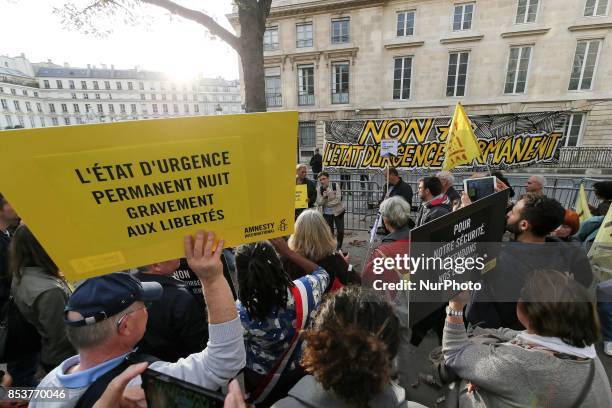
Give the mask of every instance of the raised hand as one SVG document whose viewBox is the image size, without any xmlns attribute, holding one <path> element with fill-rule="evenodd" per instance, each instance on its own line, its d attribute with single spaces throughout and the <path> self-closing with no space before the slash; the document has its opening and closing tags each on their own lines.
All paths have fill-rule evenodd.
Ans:
<svg viewBox="0 0 612 408">
<path fill-rule="evenodd" d="M 287 242 L 282 238 L 273 238 L 269 240 L 270 242 L 274 247 L 280 256 L 287 256 L 291 251 L 291 250 L 288 246 Z"/>
<path fill-rule="evenodd" d="M 220 239 L 214 247 L 215 235 L 212 231 L 207 233 L 201 230 L 196 233 L 195 238 L 190 235 L 185 237 L 184 242 L 185 256 L 190 267 L 202 282 L 209 282 L 223 276 L 223 266 L 220 257 L 223 250 L 223 239 Z"/>
</svg>

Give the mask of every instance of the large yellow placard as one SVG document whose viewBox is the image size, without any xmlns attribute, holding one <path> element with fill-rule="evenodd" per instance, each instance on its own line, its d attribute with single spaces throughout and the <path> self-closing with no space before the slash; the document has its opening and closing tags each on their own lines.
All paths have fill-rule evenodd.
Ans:
<svg viewBox="0 0 612 408">
<path fill-rule="evenodd" d="M 4 159 L 0 162 L 0 189 L 67 277 L 74 280 L 180 257 L 183 236 L 199 229 L 212 230 L 225 239 L 226 247 L 290 234 L 293 228 L 295 185 L 295 164 L 297 112 L 253 114 L 154 120 L 0 132 L 0 150 Z"/>
</svg>

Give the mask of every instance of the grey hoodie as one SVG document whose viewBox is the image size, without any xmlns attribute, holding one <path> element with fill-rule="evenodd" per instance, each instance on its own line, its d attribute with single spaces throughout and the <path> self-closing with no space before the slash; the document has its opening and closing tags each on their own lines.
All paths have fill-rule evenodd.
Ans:
<svg viewBox="0 0 612 408">
<path fill-rule="evenodd" d="M 315 380 L 313 376 L 307 375 L 300 380 L 289 392 L 287 397 L 275 403 L 272 408 L 305 408 L 309 407 L 342 408 L 350 408 L 351 406 L 329 391 L 324 390 L 322 386 Z M 405 400 L 405 390 L 401 387 L 391 382 L 388 387 L 369 402 L 369 408 L 426 408 L 423 405 Z"/>
</svg>

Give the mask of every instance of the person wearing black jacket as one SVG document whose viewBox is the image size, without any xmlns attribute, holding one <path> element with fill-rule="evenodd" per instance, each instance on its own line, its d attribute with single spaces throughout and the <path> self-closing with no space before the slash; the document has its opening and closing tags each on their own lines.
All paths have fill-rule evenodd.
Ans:
<svg viewBox="0 0 612 408">
<path fill-rule="evenodd" d="M 546 269 L 554 269 L 564 273 L 585 287 L 589 287 L 593 279 L 591 267 L 585 252 L 578 243 L 562 242 L 559 238 L 548 235 L 564 222 L 565 210 L 557 200 L 529 192 L 520 198 L 507 216 L 507 230 L 515 235 L 515 241 L 503 242 L 494 270 L 487 273 L 481 291 L 474 291 L 466 315 L 467 321 L 473 325 L 477 324 L 485 328 L 496 328 L 505 327 L 516 330 L 525 330 L 516 315 L 516 306 L 521 290 L 530 274 Z"/>
<path fill-rule="evenodd" d="M 306 184 L 307 186 L 308 208 L 313 208 L 316 204 L 317 195 L 316 186 L 316 182 L 307 178 L 307 168 L 305 164 L 299 164 L 296 168 L 296 185 Z M 295 219 L 299 216 L 304 209 L 295 209 Z"/>
<path fill-rule="evenodd" d="M 452 212 L 452 205 L 447 195 L 443 193 L 441 181 L 436 177 L 426 177 L 419 181 L 419 196 L 422 201 L 422 203 L 418 210 L 415 223 L 417 227 Z"/>
<path fill-rule="evenodd" d="M 172 276 L 179 266 L 179 260 L 171 260 L 150 265 L 143 271 L 139 271 L 135 276 L 142 282 L 157 282 L 163 287 L 163 293 L 161 298 L 152 302 L 148 309 L 148 319 L 145 334 L 139 344 L 139 352 L 154 356 L 164 361 L 173 362 L 205 349 L 208 338 L 208 323 L 205 310 L 186 284 Z"/>
<path fill-rule="evenodd" d="M 322 171 L 322 157 L 320 153 L 318 148 L 315 148 L 315 153 L 310 160 L 309 164 L 310 164 L 313 173 L 313 177 L 315 180 L 318 178 L 318 174 Z"/>
<path fill-rule="evenodd" d="M 412 206 L 413 191 L 410 185 L 402 180 L 396 168 L 389 168 L 388 181 L 389 181 L 388 186 L 385 186 L 383 190 L 383 196 L 379 203 L 379 205 L 386 199 L 395 196 L 400 196 L 404 198 Z"/>
</svg>

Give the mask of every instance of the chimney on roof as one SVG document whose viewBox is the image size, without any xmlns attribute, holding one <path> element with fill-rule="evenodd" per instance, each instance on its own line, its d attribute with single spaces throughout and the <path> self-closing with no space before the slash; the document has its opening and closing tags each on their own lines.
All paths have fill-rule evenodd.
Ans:
<svg viewBox="0 0 612 408">
<path fill-rule="evenodd" d="M 102 69 L 106 70 L 107 69 L 107 65 L 103 63 L 101 63 L 101 65 Z"/>
<path fill-rule="evenodd" d="M 20 55 L 22 58 L 25 58 L 25 53 L 22 52 Z"/>
<path fill-rule="evenodd" d="M 53 60 L 49 59 L 46 61 L 50 64 L 53 62 L 51 61 Z"/>
<path fill-rule="evenodd" d="M 87 64 L 87 69 L 91 69 L 91 64 Z"/>
<path fill-rule="evenodd" d="M 63 65 L 65 68 L 69 68 L 69 64 L 66 62 L 64 62 Z"/>
<path fill-rule="evenodd" d="M 114 70 L 115 69 L 114 64 L 111 64 L 111 70 Z"/>
</svg>

